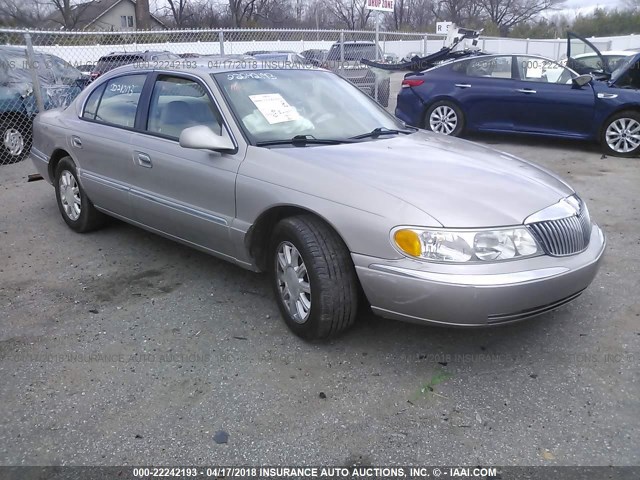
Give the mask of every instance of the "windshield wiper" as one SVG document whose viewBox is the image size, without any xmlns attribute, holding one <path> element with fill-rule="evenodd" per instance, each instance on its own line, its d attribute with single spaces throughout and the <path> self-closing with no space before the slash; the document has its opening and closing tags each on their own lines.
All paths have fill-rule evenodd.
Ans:
<svg viewBox="0 0 640 480">
<path fill-rule="evenodd" d="M 290 139 L 284 139 L 272 140 L 257 142 L 255 146 L 264 146 L 285 145 L 289 144 L 295 146 L 318 145 L 335 145 L 345 143 L 354 143 L 348 139 L 318 139 L 310 135 L 297 135 Z"/>
<path fill-rule="evenodd" d="M 405 130 L 393 129 L 389 129 L 385 127 L 377 127 L 370 132 L 351 137 L 350 138 L 352 139 L 377 138 L 382 135 L 410 134 L 418 130 L 416 129 L 411 130 L 407 129 Z"/>
</svg>

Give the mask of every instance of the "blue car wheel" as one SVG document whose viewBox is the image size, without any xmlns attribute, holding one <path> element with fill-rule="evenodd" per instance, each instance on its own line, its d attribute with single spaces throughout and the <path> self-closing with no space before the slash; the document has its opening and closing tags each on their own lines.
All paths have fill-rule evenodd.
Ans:
<svg viewBox="0 0 640 480">
<path fill-rule="evenodd" d="M 640 154 L 640 112 L 632 111 L 623 111 L 614 115 L 607 120 L 602 130 L 600 140 L 605 152 L 613 156 L 628 157 L 632 157 Z"/>
<path fill-rule="evenodd" d="M 459 136 L 462 132 L 464 128 L 464 117 L 462 112 L 458 106 L 452 102 L 446 101 L 439 101 L 430 106 L 426 113 L 423 127 L 437 133 L 454 136 Z"/>
</svg>

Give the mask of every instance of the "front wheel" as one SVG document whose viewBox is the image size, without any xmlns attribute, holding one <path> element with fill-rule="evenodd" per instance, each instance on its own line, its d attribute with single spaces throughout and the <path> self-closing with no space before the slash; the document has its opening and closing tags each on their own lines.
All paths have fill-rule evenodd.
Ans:
<svg viewBox="0 0 640 480">
<path fill-rule="evenodd" d="M 632 111 L 623 111 L 612 116 L 605 124 L 602 130 L 600 141 L 606 153 L 613 156 L 628 157 L 632 157 L 640 154 L 640 113 Z"/>
<path fill-rule="evenodd" d="M 462 133 L 464 126 L 464 117 L 462 112 L 458 106 L 451 102 L 447 101 L 439 101 L 430 106 L 425 115 L 425 128 L 434 132 L 454 136 L 458 136 Z"/>
<path fill-rule="evenodd" d="M 309 215 L 284 218 L 276 226 L 273 233 L 270 251 L 271 259 L 270 278 L 279 308 L 287 326 L 297 335 L 308 340 L 325 339 L 339 334 L 354 323 L 357 311 L 358 297 L 358 287 L 356 275 L 348 249 L 338 234 L 322 221 Z"/>
</svg>

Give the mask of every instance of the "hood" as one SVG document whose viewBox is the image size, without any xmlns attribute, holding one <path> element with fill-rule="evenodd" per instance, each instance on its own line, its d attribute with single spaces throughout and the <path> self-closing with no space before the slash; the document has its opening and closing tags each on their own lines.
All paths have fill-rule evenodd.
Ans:
<svg viewBox="0 0 640 480">
<path fill-rule="evenodd" d="M 428 214 L 446 227 L 490 227 L 522 224 L 526 217 L 574 193 L 568 185 L 547 170 L 508 154 L 452 137 L 421 131 L 410 135 L 366 142 L 325 147 L 279 148 L 277 153 L 325 168 L 401 199 Z"/>
</svg>

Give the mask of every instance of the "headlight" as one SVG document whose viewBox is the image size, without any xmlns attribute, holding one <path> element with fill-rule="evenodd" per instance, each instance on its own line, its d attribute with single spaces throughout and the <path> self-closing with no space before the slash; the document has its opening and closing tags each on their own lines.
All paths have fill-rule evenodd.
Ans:
<svg viewBox="0 0 640 480">
<path fill-rule="evenodd" d="M 400 251 L 408 256 L 429 261 L 458 263 L 467 262 L 494 262 L 534 256 L 542 254 L 542 250 L 528 230 L 524 227 L 520 227 L 490 230 L 480 230 L 474 231 L 462 230 L 427 229 L 404 227 L 395 229 L 392 233 L 393 242 Z"/>
</svg>

